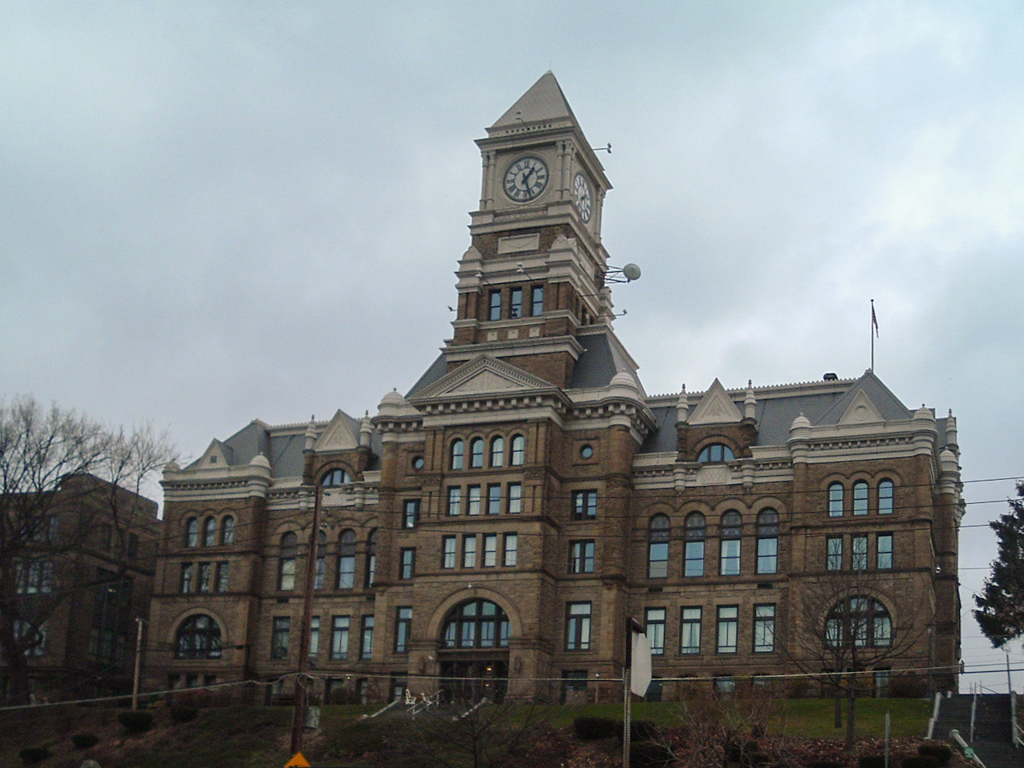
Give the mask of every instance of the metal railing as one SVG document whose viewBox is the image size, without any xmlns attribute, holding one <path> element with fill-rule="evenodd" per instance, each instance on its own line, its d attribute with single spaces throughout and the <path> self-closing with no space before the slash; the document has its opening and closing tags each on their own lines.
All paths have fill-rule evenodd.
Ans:
<svg viewBox="0 0 1024 768">
<path fill-rule="evenodd" d="M 429 696 L 423 696 L 419 699 L 415 699 L 409 710 L 413 720 L 417 714 L 433 707 L 439 707 L 441 692 L 437 691 Z"/>
</svg>

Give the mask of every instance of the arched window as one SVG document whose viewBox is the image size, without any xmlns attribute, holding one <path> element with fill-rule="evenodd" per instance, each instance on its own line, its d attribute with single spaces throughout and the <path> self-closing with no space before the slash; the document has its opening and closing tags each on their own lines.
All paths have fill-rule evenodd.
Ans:
<svg viewBox="0 0 1024 768">
<path fill-rule="evenodd" d="M 185 526 L 185 546 L 190 548 L 197 547 L 198 545 L 199 522 L 197 518 L 193 517 L 187 519 Z"/>
<path fill-rule="evenodd" d="M 724 514 L 721 521 L 720 562 L 720 574 L 724 576 L 739 575 L 741 560 L 741 533 L 742 519 L 740 513 L 734 510 L 730 510 Z"/>
<path fill-rule="evenodd" d="M 322 531 L 318 531 L 317 538 L 317 556 L 315 578 L 315 590 L 321 590 L 324 588 L 326 569 L 326 559 L 327 539 L 326 534 Z"/>
<path fill-rule="evenodd" d="M 482 438 L 474 438 L 470 443 L 470 468 L 482 468 L 484 465 L 484 442 Z"/>
<path fill-rule="evenodd" d="M 525 437 L 522 435 L 513 435 L 511 442 L 511 466 L 522 466 L 525 462 Z"/>
<path fill-rule="evenodd" d="M 462 439 L 457 439 L 451 443 L 450 456 L 450 468 L 454 470 L 460 470 L 464 468 L 464 463 L 465 445 Z"/>
<path fill-rule="evenodd" d="M 864 596 L 853 596 L 833 607 L 826 620 L 825 635 L 826 644 L 831 647 L 859 647 L 886 648 L 892 644 L 892 624 L 890 615 L 882 603 L 875 599 Z"/>
<path fill-rule="evenodd" d="M 339 537 L 339 549 L 338 566 L 337 589 L 348 590 L 354 588 L 356 541 L 356 533 L 350 529 L 345 529 Z"/>
<path fill-rule="evenodd" d="M 509 644 L 509 618 L 502 608 L 495 603 L 487 600 L 476 599 L 461 603 L 450 611 L 442 626 L 442 644 L 445 649 L 507 648 Z"/>
<path fill-rule="evenodd" d="M 684 552 L 684 577 L 700 577 L 704 575 L 704 564 L 706 523 L 704 515 L 698 512 L 693 512 L 685 519 L 684 534 L 685 541 Z"/>
<path fill-rule="evenodd" d="M 490 467 L 502 467 L 504 464 L 504 439 L 499 436 L 492 439 L 490 446 Z"/>
<path fill-rule="evenodd" d="M 281 537 L 279 559 L 279 578 L 278 589 L 283 590 L 294 590 L 295 586 L 296 560 L 298 540 L 296 533 L 288 532 Z"/>
<path fill-rule="evenodd" d="M 338 487 L 353 482 L 351 476 L 345 469 L 337 468 L 327 472 L 323 477 L 322 484 L 325 487 Z"/>
<path fill-rule="evenodd" d="M 221 524 L 221 545 L 229 545 L 233 544 L 234 538 L 234 532 L 235 522 L 233 517 L 229 515 L 224 517 Z"/>
<path fill-rule="evenodd" d="M 844 501 L 844 487 L 842 483 L 838 482 L 833 482 L 828 487 L 828 513 L 830 517 L 840 517 L 843 515 Z"/>
<path fill-rule="evenodd" d="M 203 525 L 203 547 L 211 547 L 216 545 L 216 530 L 217 526 L 215 518 L 212 516 L 205 518 Z"/>
<path fill-rule="evenodd" d="M 778 569 L 778 548 L 779 514 L 773 509 L 763 509 L 758 515 L 757 522 L 757 554 L 756 573 L 761 574 L 775 574 Z"/>
<path fill-rule="evenodd" d="M 878 485 L 878 514 L 892 514 L 894 510 L 894 482 L 888 479 L 882 479 Z"/>
<path fill-rule="evenodd" d="M 376 563 L 377 555 L 377 530 L 374 529 L 370 531 L 367 541 L 367 558 L 366 563 L 365 586 L 369 588 L 373 587 L 375 582 Z"/>
<path fill-rule="evenodd" d="M 868 507 L 869 487 L 867 481 L 857 481 L 852 485 L 853 501 L 853 515 L 868 515 Z"/>
<path fill-rule="evenodd" d="M 177 630 L 175 645 L 175 657 L 179 659 L 213 659 L 221 657 L 221 631 L 217 622 L 210 615 L 200 614 L 191 616 L 184 620 Z"/>
<path fill-rule="evenodd" d="M 669 546 L 670 534 L 670 520 L 665 514 L 657 514 L 652 517 L 649 524 L 648 565 L 648 578 L 666 578 L 668 574 Z"/>
<path fill-rule="evenodd" d="M 734 460 L 735 456 L 731 448 L 725 444 L 719 443 L 715 443 L 707 446 L 699 453 L 698 460 L 699 463 L 719 463 Z"/>
</svg>

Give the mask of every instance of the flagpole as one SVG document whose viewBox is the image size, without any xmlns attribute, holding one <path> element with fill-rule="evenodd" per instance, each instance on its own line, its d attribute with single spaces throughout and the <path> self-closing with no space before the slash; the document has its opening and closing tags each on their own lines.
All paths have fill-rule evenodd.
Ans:
<svg viewBox="0 0 1024 768">
<path fill-rule="evenodd" d="M 871 322 L 869 334 L 871 342 L 871 364 L 870 368 L 873 372 L 875 365 L 875 339 L 877 332 L 877 322 L 874 307 L 874 300 L 871 298 Z"/>
</svg>

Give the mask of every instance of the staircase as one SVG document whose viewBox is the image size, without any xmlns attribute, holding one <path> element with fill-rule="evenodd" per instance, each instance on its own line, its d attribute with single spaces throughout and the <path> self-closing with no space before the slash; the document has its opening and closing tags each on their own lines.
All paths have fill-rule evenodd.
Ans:
<svg viewBox="0 0 1024 768">
<path fill-rule="evenodd" d="M 941 700 L 939 716 L 932 733 L 936 739 L 949 740 L 950 729 L 956 729 L 964 740 L 969 743 L 987 768 L 1024 768 L 1024 752 L 1015 749 L 1013 745 L 1010 696 L 1006 694 L 981 694 L 977 696 L 977 706 L 975 711 L 973 741 L 971 735 L 971 712 L 974 696 L 967 694 L 957 694 Z"/>
</svg>

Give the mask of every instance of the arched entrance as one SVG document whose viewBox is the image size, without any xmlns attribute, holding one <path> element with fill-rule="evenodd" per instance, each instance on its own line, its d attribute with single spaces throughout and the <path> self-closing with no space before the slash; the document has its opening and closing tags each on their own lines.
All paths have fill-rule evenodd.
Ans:
<svg viewBox="0 0 1024 768">
<path fill-rule="evenodd" d="M 507 615 L 501 607 L 489 600 L 473 599 L 457 604 L 446 616 L 442 626 L 438 656 L 441 674 L 440 689 L 445 700 L 478 701 L 484 697 L 499 703 L 506 695 L 509 664 L 509 645 L 510 623 Z"/>
</svg>

